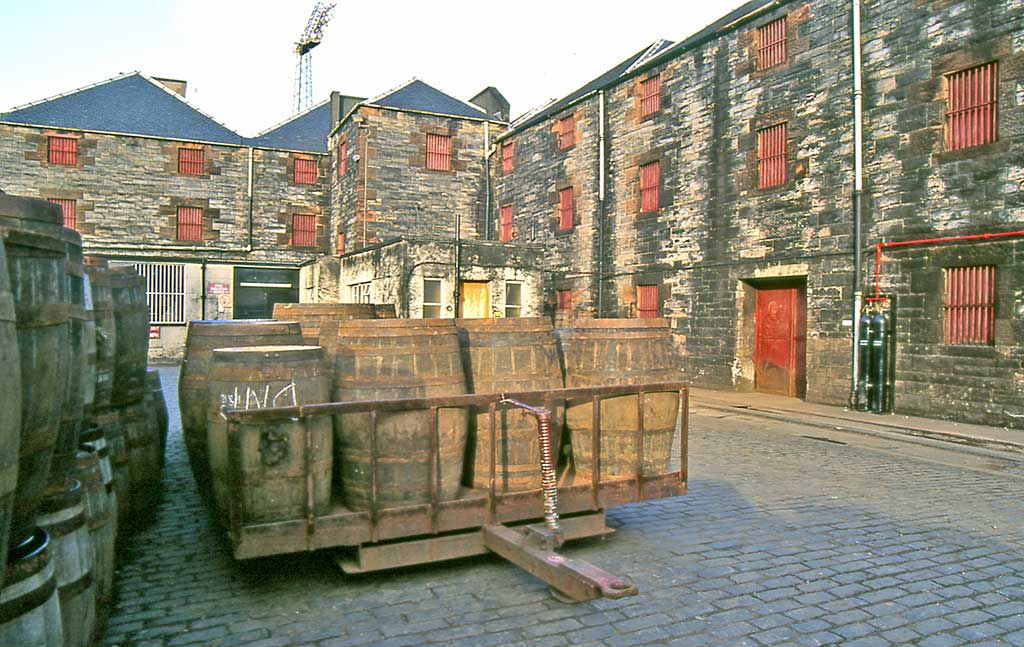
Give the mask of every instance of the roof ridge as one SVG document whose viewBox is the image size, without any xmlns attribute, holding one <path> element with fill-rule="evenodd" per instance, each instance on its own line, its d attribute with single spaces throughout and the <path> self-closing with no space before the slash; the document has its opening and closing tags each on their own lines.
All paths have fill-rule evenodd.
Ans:
<svg viewBox="0 0 1024 647">
<path fill-rule="evenodd" d="M 256 139 L 302 117 L 303 117 L 317 109 L 330 102 L 330 97 L 318 103 L 303 111 L 285 119 L 257 133 L 250 138 L 252 139 Z"/>
<path fill-rule="evenodd" d="M 244 137 L 234 129 L 217 119 L 191 103 L 188 99 L 155 80 L 154 78 L 137 71 L 138 75 L 158 88 L 184 104 L 191 109 L 230 132 L 239 138 L 239 143 L 243 143 Z"/>
<path fill-rule="evenodd" d="M 649 61 L 666 48 L 675 43 L 665 38 L 659 38 L 651 43 L 648 47 L 620 76 L 628 74 L 637 68 Z"/>
<path fill-rule="evenodd" d="M 21 105 L 13 107 L 9 110 L 1 113 L 0 114 L 7 114 L 23 110 L 73 95 L 74 94 L 135 75 L 144 76 L 137 70 L 130 72 L 123 72 L 113 77 L 79 87 L 72 90 L 60 93 L 38 100 Z"/>
<path fill-rule="evenodd" d="M 418 82 L 429 89 L 442 95 L 478 113 L 480 118 L 493 119 L 492 115 L 489 114 L 478 106 L 467 101 L 459 98 L 429 83 L 418 77 L 414 76 L 407 82 L 371 99 L 362 102 L 367 105 L 373 105 L 386 98 Z M 390 106 L 381 106 L 384 107 L 394 107 Z"/>
</svg>

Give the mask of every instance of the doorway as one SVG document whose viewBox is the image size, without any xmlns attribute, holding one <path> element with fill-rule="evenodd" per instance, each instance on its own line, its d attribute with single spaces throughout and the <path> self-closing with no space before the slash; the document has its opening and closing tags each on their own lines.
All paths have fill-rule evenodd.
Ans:
<svg viewBox="0 0 1024 647">
<path fill-rule="evenodd" d="M 756 286 L 754 368 L 755 391 L 771 393 L 801 398 L 806 396 L 806 284 L 801 281 L 769 284 Z"/>
<path fill-rule="evenodd" d="M 265 268 L 251 268 L 235 267 L 234 272 L 234 296 L 233 319 L 267 319 L 272 317 L 274 303 L 296 303 L 299 299 L 299 270 L 289 270 Z"/>
<path fill-rule="evenodd" d="M 465 318 L 490 318 L 490 305 L 489 282 L 483 281 L 461 281 L 460 286 L 460 317 Z"/>
</svg>

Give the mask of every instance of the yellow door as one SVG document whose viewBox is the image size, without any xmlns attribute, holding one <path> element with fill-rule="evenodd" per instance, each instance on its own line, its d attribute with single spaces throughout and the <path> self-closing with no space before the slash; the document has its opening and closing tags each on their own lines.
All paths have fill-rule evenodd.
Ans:
<svg viewBox="0 0 1024 647">
<path fill-rule="evenodd" d="M 463 281 L 461 284 L 461 291 L 460 316 L 464 318 L 488 318 L 490 314 L 489 282 Z"/>
</svg>

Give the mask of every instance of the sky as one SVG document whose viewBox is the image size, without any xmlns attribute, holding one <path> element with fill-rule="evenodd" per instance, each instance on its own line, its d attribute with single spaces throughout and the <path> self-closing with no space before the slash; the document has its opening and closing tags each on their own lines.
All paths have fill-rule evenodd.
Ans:
<svg viewBox="0 0 1024 647">
<path fill-rule="evenodd" d="M 339 0 L 320 46 L 312 51 L 314 104 L 327 99 L 332 89 L 348 95 L 373 97 L 416 78 L 465 101 L 487 86 L 494 86 L 510 101 L 513 117 L 567 94 L 659 38 L 680 41 L 741 4 L 744 0 L 612 2 L 520 0 L 513 3 L 486 3 L 457 0 L 366 2 Z M 0 70 L 0 112 L 129 72 L 187 80 L 189 102 L 229 127 L 249 137 L 292 116 L 296 57 L 293 45 L 304 28 L 315 1 L 157 0 L 0 0 Z"/>
</svg>

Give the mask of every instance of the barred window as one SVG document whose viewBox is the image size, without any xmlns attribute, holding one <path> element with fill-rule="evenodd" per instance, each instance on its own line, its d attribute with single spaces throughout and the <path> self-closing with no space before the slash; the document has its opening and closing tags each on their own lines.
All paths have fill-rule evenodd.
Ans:
<svg viewBox="0 0 1024 647">
<path fill-rule="evenodd" d="M 655 318 L 660 316 L 660 306 L 658 285 L 637 285 L 637 313 L 639 318 Z"/>
<path fill-rule="evenodd" d="M 150 263 L 141 263 L 133 265 L 135 269 L 147 282 L 147 301 L 150 313 L 150 321 L 151 325 L 182 324 L 187 323 L 185 308 L 185 264 Z"/>
<path fill-rule="evenodd" d="M 451 170 L 451 136 L 443 135 L 427 134 L 427 139 L 426 168 L 433 170 Z"/>
<path fill-rule="evenodd" d="M 510 141 L 503 144 L 502 149 L 502 169 L 503 173 L 508 173 L 514 170 L 514 141 Z"/>
<path fill-rule="evenodd" d="M 501 207 L 500 238 L 500 242 L 509 242 L 513 240 L 513 209 L 512 205 L 508 205 Z"/>
<path fill-rule="evenodd" d="M 660 206 L 660 161 L 654 161 L 640 167 L 640 186 L 641 212 L 645 213 L 657 211 Z"/>
<path fill-rule="evenodd" d="M 995 300 L 996 266 L 970 266 L 945 268 L 945 343 L 955 345 L 993 345 L 995 340 Z"/>
<path fill-rule="evenodd" d="M 203 175 L 204 171 L 204 149 L 186 148 L 183 147 L 178 149 L 178 173 L 188 175 Z"/>
<path fill-rule="evenodd" d="M 62 211 L 63 217 L 63 227 L 77 230 L 77 201 L 73 199 L 49 199 L 50 202 L 59 205 Z"/>
<path fill-rule="evenodd" d="M 313 214 L 293 214 L 292 219 L 292 240 L 291 244 L 294 246 L 303 246 L 312 247 L 316 246 L 316 216 Z"/>
<path fill-rule="evenodd" d="M 784 122 L 758 131 L 758 158 L 759 188 L 767 188 L 784 184 L 787 179 L 787 124 Z"/>
<path fill-rule="evenodd" d="M 340 144 L 338 152 L 338 171 L 340 177 L 346 175 L 347 169 L 347 141 Z"/>
<path fill-rule="evenodd" d="M 559 230 L 572 230 L 574 226 L 574 190 L 571 186 L 559 191 Z"/>
<path fill-rule="evenodd" d="M 77 146 L 78 142 L 77 138 L 62 136 L 48 136 L 48 163 L 59 165 L 77 166 Z"/>
<path fill-rule="evenodd" d="M 422 318 L 440 318 L 442 310 L 442 279 L 423 278 L 423 295 Z"/>
<path fill-rule="evenodd" d="M 979 66 L 947 75 L 946 145 L 948 150 L 956 150 L 985 144 L 997 140 L 998 95 L 998 62 L 991 62 Z"/>
<path fill-rule="evenodd" d="M 505 289 L 505 317 L 521 317 L 522 309 L 522 283 L 518 282 L 506 282 Z"/>
<path fill-rule="evenodd" d="M 203 209 L 199 207 L 183 207 L 179 206 L 177 209 L 177 239 L 196 241 L 202 240 L 203 215 Z"/>
<path fill-rule="evenodd" d="M 559 121 L 557 141 L 557 145 L 559 149 L 565 149 L 575 145 L 575 126 L 574 115 L 563 118 Z"/>
<path fill-rule="evenodd" d="M 758 61 L 757 70 L 763 70 L 787 61 L 787 28 L 786 17 L 782 17 L 763 26 L 758 28 Z"/>
<path fill-rule="evenodd" d="M 318 170 L 316 160 L 308 159 L 294 158 L 294 182 L 297 184 L 316 184 L 318 177 Z"/>
<path fill-rule="evenodd" d="M 643 81 L 641 84 L 641 117 L 645 117 L 659 112 L 661 107 L 661 78 L 659 74 Z"/>
<path fill-rule="evenodd" d="M 557 304 L 557 311 L 568 311 L 572 309 L 572 290 L 556 290 Z"/>
</svg>

